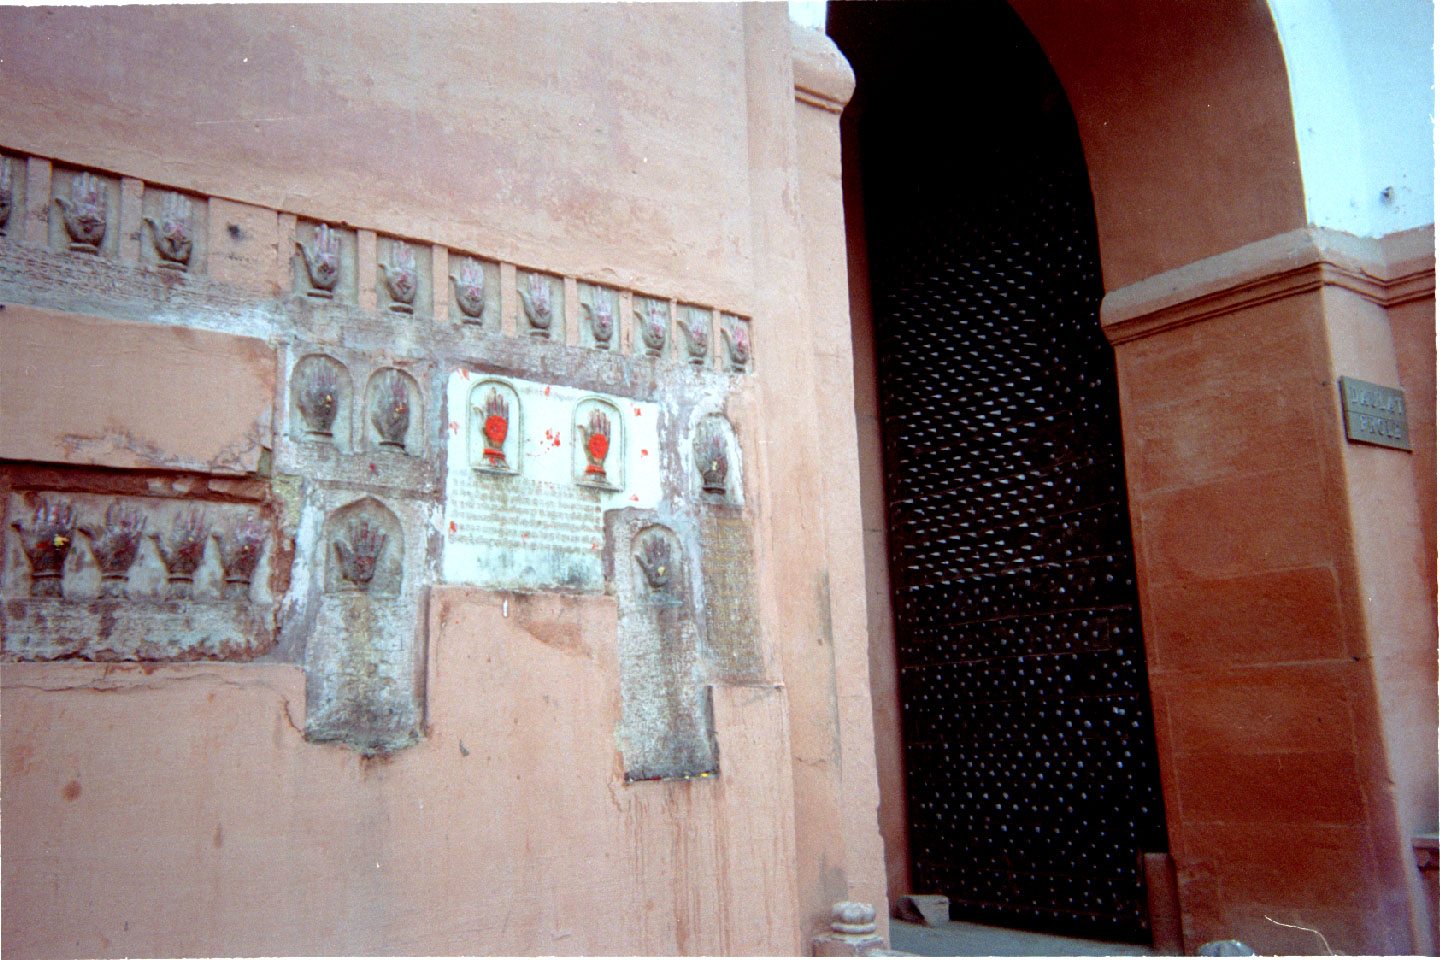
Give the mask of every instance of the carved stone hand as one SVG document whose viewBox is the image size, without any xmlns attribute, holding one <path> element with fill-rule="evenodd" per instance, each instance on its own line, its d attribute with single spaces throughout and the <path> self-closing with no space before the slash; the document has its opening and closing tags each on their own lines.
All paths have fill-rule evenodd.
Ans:
<svg viewBox="0 0 1440 960">
<path fill-rule="evenodd" d="M 4 235 L 10 213 L 13 200 L 13 193 L 11 169 L 9 158 L 0 158 L 0 235 Z"/>
<path fill-rule="evenodd" d="M 697 435 L 694 446 L 697 468 L 701 474 L 703 491 L 713 493 L 725 493 L 728 464 L 725 439 L 721 432 L 712 427 L 704 427 Z"/>
<path fill-rule="evenodd" d="M 389 308 L 398 312 L 412 312 L 418 284 L 414 253 L 408 245 L 395 240 L 390 247 L 390 264 L 380 263 L 388 293 L 393 301 Z"/>
<path fill-rule="evenodd" d="M 315 290 L 324 294 L 333 293 L 339 277 L 340 261 L 340 243 L 338 234 L 326 224 L 322 223 L 315 228 L 314 240 L 310 245 L 297 240 L 296 245 L 301 251 L 310 281 Z"/>
<path fill-rule="evenodd" d="M 167 571 L 171 597 L 175 599 L 186 599 L 191 596 L 194 573 L 203 561 L 206 542 L 209 538 L 209 531 L 203 512 L 193 509 L 186 514 L 177 516 L 173 526 L 169 543 L 165 543 L 158 534 L 153 533 L 149 536 L 154 542 Z"/>
<path fill-rule="evenodd" d="M 702 358 L 706 355 L 708 348 L 709 324 L 709 313 L 692 309 L 685 311 L 679 324 L 687 342 L 687 352 L 692 361 Z"/>
<path fill-rule="evenodd" d="M 338 377 L 329 362 L 312 363 L 302 375 L 296 402 L 308 430 L 322 436 L 330 436 L 338 408 Z"/>
<path fill-rule="evenodd" d="M 377 391 L 371 414 L 372 423 L 381 436 L 381 445 L 403 448 L 410 421 L 410 405 L 404 377 L 392 371 L 386 378 Z"/>
<path fill-rule="evenodd" d="M 387 541 L 387 534 L 382 530 L 372 527 L 363 519 L 350 524 L 348 531 L 348 540 L 338 538 L 332 542 L 339 562 L 342 576 L 353 583 L 360 591 L 368 591 Z"/>
<path fill-rule="evenodd" d="M 69 198 L 55 196 L 54 200 L 62 209 L 66 231 L 72 237 L 71 250 L 95 253 L 105 234 L 107 225 L 106 192 L 103 182 L 90 173 L 77 173 L 72 178 L 71 194 Z"/>
<path fill-rule="evenodd" d="M 452 273 L 450 277 L 455 285 L 457 303 L 465 316 L 482 321 L 485 308 L 484 295 L 484 273 L 480 265 L 470 258 L 466 258 L 462 265 L 459 278 Z"/>
<path fill-rule="evenodd" d="M 148 215 L 142 219 L 150 226 L 153 246 L 162 260 L 161 265 L 175 269 L 184 269 L 190 259 L 193 241 L 190 235 L 190 200 L 179 194 L 169 194 L 166 198 L 160 222 Z"/>
<path fill-rule="evenodd" d="M 644 542 L 640 553 L 636 554 L 635 559 L 640 566 L 651 589 L 662 590 L 671 583 L 674 573 L 671 558 L 670 544 L 666 538 L 658 534 L 652 534 Z"/>
<path fill-rule="evenodd" d="M 747 364 L 750 352 L 749 338 L 745 327 L 738 322 L 723 326 L 726 337 L 727 349 L 732 365 L 742 370 Z"/>
<path fill-rule="evenodd" d="M 644 310 L 636 309 L 635 314 L 641 322 L 642 341 L 650 354 L 657 355 L 665 347 L 668 324 L 668 305 L 651 301 Z"/>
<path fill-rule="evenodd" d="M 57 598 L 62 596 L 61 578 L 65 561 L 74 539 L 75 515 L 72 505 L 64 501 L 49 502 L 39 499 L 32 518 L 30 530 L 26 531 L 18 521 L 11 523 L 21 538 L 22 548 L 31 567 L 30 597 Z"/>
<path fill-rule="evenodd" d="M 259 518 L 251 514 L 233 528 L 228 536 L 217 539 L 220 549 L 228 599 L 244 599 L 248 597 L 248 590 L 265 544 L 265 529 Z"/>
<path fill-rule="evenodd" d="M 101 597 L 123 597 L 128 574 L 137 556 L 142 542 L 146 518 L 136 507 L 127 507 L 117 500 L 112 502 L 106 510 L 104 525 L 98 529 L 89 525 L 78 528 L 91 540 L 91 551 L 102 574 Z"/>
<path fill-rule="evenodd" d="M 505 398 L 501 396 L 497 390 L 492 389 L 486 401 L 484 410 L 474 408 L 476 415 L 483 416 L 482 434 L 484 438 L 483 456 L 488 460 L 491 467 L 506 468 L 506 459 L 503 451 L 504 443 L 508 435 L 509 405 Z"/>
<path fill-rule="evenodd" d="M 604 294 L 597 291 L 593 294 L 592 302 L 587 304 L 582 302 L 581 306 L 586 315 L 596 347 L 600 349 L 608 349 L 613 332 L 614 321 L 613 312 L 609 299 Z"/>
<path fill-rule="evenodd" d="M 548 278 L 538 274 L 529 274 L 526 287 L 519 288 L 519 292 L 525 314 L 531 326 L 531 334 L 537 336 L 547 336 L 552 321 L 551 286 Z"/>
<path fill-rule="evenodd" d="M 611 428 L 609 419 L 601 410 L 591 410 L 588 427 L 583 424 L 578 426 L 582 439 L 583 449 L 587 458 L 586 477 L 602 481 L 606 479 L 605 462 L 609 450 Z"/>
</svg>

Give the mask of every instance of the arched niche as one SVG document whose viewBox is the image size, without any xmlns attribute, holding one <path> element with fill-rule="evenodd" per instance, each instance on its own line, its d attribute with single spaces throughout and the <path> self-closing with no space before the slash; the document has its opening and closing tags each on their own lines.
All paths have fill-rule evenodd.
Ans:
<svg viewBox="0 0 1440 960">
<path fill-rule="evenodd" d="M 689 472 L 693 490 L 698 498 L 705 501 L 739 504 L 744 501 L 740 449 L 733 427 L 723 414 L 716 412 L 699 416 L 693 424 L 688 445 Z"/>
<path fill-rule="evenodd" d="M 479 382 L 470 391 L 466 410 L 468 455 L 470 466 L 488 473 L 515 474 L 521 473 L 521 446 L 523 438 L 523 411 L 519 396 L 511 385 L 500 379 L 487 379 Z"/>
<path fill-rule="evenodd" d="M 575 404 L 572 423 L 573 449 L 572 475 L 576 483 L 589 487 L 612 491 L 624 489 L 627 451 L 624 420 L 615 404 L 599 398 L 588 398 Z"/>
</svg>

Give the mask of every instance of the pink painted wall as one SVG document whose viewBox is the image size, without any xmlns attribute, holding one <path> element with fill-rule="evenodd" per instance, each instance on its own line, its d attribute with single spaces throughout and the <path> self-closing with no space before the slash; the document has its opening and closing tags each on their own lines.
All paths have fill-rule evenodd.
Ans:
<svg viewBox="0 0 1440 960">
<path fill-rule="evenodd" d="M 780 687 L 716 689 L 714 711 L 725 775 L 708 782 L 658 782 L 625 787 L 612 734 L 620 710 L 612 599 L 552 599 L 439 588 L 430 600 L 429 732 L 426 741 L 389 759 L 364 760 L 347 748 L 303 740 L 304 677 L 290 665 L 7 664 L 0 675 L 4 731 L 5 953 L 16 956 L 399 954 L 742 954 L 798 951 L 788 762 L 772 745 L 787 738 L 786 700 Z"/>
<path fill-rule="evenodd" d="M 133 198 L 142 180 L 211 196 L 211 219 L 242 228 L 210 248 L 208 277 L 244 305 L 285 291 L 296 216 L 350 223 L 373 251 L 376 231 L 474 251 L 521 266 L 677 298 L 753 317 L 756 371 L 728 400 L 744 453 L 766 683 L 712 690 L 721 775 L 709 781 L 625 784 L 615 737 L 620 708 L 613 597 L 541 598 L 438 587 L 428 592 L 426 739 L 382 761 L 303 740 L 305 674 L 291 663 L 131 665 L 5 663 L 0 669 L 4 757 L 4 932 L 7 955 L 801 953 L 838 899 L 874 898 L 885 916 L 866 652 L 856 476 L 821 471 L 817 425 L 851 406 L 836 112 L 850 94 L 845 64 L 793 37 L 782 5 L 585 6 L 3 10 L 0 27 L 17 51 L 0 61 L 0 147 L 114 174 Z M 104 466 L 194 469 L 195 402 L 243 373 L 226 429 L 271 431 L 265 395 L 276 379 L 255 373 L 243 312 L 227 301 L 229 332 L 185 330 L 217 321 L 203 311 L 108 309 L 94 290 L 76 289 L 71 300 L 27 313 L 54 332 L 96 316 L 100 348 L 116 322 L 159 322 L 162 341 L 190 340 L 207 375 L 156 397 L 171 351 L 164 345 L 121 367 L 134 407 L 78 376 L 68 397 L 149 438 L 144 462 L 94 461 Z M 0 458 L 65 460 L 47 450 L 70 421 L 41 405 L 4 438 Z M 45 235 L 48 201 L 37 193 L 19 213 L 25 242 Z M 62 338 L 39 338 L 40 360 L 63 371 Z M 128 211 L 122 248 L 138 250 L 138 210 Z M 243 469 L 267 469 L 257 447 Z"/>
</svg>

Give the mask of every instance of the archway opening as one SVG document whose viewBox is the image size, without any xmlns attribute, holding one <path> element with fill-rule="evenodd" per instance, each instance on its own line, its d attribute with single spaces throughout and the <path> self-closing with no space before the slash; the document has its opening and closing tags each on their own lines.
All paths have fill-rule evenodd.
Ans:
<svg viewBox="0 0 1440 960">
<path fill-rule="evenodd" d="M 888 572 L 889 589 L 870 592 L 871 603 L 889 596 L 891 621 L 873 632 L 883 648 L 872 652 L 890 892 L 944 893 L 953 918 L 1140 943 L 1151 939 L 1142 855 L 1167 849 L 1127 509 L 1114 357 L 1097 321 L 1102 288 L 1093 204 L 1081 145 L 1068 102 L 1043 53 L 1008 4 L 988 0 L 969 4 L 830 4 L 828 31 L 857 72 L 857 92 L 841 123 L 846 151 L 846 199 L 855 303 L 857 398 L 875 397 L 873 428 L 860 409 L 861 437 L 881 454 L 866 526 L 884 531 L 866 542 L 886 555 L 866 567 Z"/>
</svg>

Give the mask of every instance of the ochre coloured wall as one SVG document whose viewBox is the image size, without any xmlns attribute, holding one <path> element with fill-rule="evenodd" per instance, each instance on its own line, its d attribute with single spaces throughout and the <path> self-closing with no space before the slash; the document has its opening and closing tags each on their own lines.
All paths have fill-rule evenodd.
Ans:
<svg viewBox="0 0 1440 960">
<path fill-rule="evenodd" d="M 475 248 L 509 262 L 555 268 L 668 294 L 685 296 L 726 303 L 748 314 L 752 272 L 742 19 L 737 7 L 722 5 L 571 5 L 560 15 L 541 6 L 519 4 L 489 8 L 216 8 L 203 21 L 183 9 L 5 11 L 7 49 L 0 77 L 12 94 L 5 109 L 6 147 L 324 220 L 361 222 L 380 232 Z M 789 49 L 772 51 L 779 71 Z"/>
<path fill-rule="evenodd" d="M 1108 297 L 1101 314 L 1116 349 L 1138 570 L 1166 811 L 1187 947 L 1234 936 L 1267 952 L 1309 952 L 1321 948 L 1315 929 L 1340 951 L 1385 953 L 1429 949 L 1430 923 L 1410 838 L 1434 828 L 1435 632 L 1423 573 L 1425 548 L 1410 453 L 1346 442 L 1339 404 L 1339 375 L 1393 385 L 1398 377 L 1387 302 L 1417 296 L 1433 303 L 1433 265 L 1386 263 L 1381 244 L 1300 229 L 1139 283 Z M 1430 444 L 1423 415 L 1417 425 L 1417 449 Z"/>
</svg>

